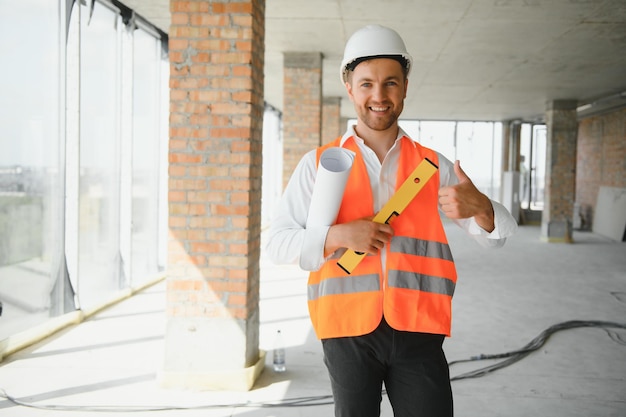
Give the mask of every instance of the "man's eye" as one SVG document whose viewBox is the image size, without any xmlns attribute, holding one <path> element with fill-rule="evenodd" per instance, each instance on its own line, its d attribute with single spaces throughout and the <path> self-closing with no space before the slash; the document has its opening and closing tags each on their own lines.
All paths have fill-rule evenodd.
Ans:
<svg viewBox="0 0 626 417">
<path fill-rule="evenodd" d="M 365 87 L 366 88 L 371 87 L 371 83 L 363 83 L 362 82 L 361 87 Z"/>
</svg>

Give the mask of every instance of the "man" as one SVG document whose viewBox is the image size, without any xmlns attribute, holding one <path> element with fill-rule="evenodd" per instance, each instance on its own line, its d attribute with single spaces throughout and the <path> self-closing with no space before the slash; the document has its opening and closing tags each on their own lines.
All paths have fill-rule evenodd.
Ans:
<svg viewBox="0 0 626 417">
<path fill-rule="evenodd" d="M 453 408 L 448 366 L 442 348 L 443 339 L 450 334 L 452 297 L 457 275 L 438 211 L 457 223 L 485 247 L 500 247 L 518 226 L 507 210 L 478 191 L 457 162 L 453 164 L 440 154 L 413 141 L 399 128 L 398 121 L 406 95 L 412 59 L 399 35 L 390 28 L 374 25 L 358 30 L 347 42 L 340 74 L 358 116 L 356 125 L 328 146 L 341 146 L 356 153 L 336 222 L 328 227 L 305 227 L 320 154 L 327 146 L 311 151 L 300 161 L 287 186 L 270 229 L 267 250 L 274 263 L 299 262 L 301 268 L 310 271 L 308 290 L 309 311 L 317 335 L 322 341 L 325 363 L 329 372 L 337 417 L 377 417 L 380 413 L 381 392 L 383 381 L 396 417 L 452 416 Z M 440 168 L 402 213 L 389 224 L 374 223 L 373 217 L 425 157 Z M 347 248 L 368 254 L 349 275 L 336 264 Z"/>
</svg>

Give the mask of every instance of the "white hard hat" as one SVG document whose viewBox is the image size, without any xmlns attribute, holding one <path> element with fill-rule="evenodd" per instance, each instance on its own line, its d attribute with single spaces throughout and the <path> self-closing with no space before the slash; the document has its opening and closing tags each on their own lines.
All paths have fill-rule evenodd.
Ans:
<svg viewBox="0 0 626 417">
<path fill-rule="evenodd" d="M 357 61 L 357 65 L 364 58 L 384 57 L 395 58 L 404 58 L 407 76 L 411 70 L 412 62 L 412 57 L 408 52 L 402 39 L 398 33 L 392 29 L 378 25 L 368 25 L 354 33 L 350 38 L 346 44 L 343 58 L 340 69 L 340 78 L 344 84 L 347 80 L 347 72 L 352 69 L 350 65 Z"/>
</svg>

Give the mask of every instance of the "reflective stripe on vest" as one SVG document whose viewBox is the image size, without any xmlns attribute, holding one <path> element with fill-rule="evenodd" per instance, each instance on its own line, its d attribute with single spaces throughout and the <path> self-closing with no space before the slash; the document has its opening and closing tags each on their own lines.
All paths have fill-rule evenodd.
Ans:
<svg viewBox="0 0 626 417">
<path fill-rule="evenodd" d="M 388 274 L 388 285 L 391 287 L 415 290 L 432 293 L 446 295 L 452 297 L 455 289 L 455 282 L 449 279 L 445 278 L 404 271 L 390 270 Z"/>
<path fill-rule="evenodd" d="M 380 280 L 378 275 L 372 274 L 367 275 L 338 277 L 334 278 L 328 278 L 317 284 L 308 285 L 307 292 L 308 300 L 312 301 L 324 296 L 374 291 L 380 291 Z"/>
<path fill-rule="evenodd" d="M 309 301 L 313 301 L 325 296 L 355 293 L 380 290 L 379 279 L 378 275 L 372 274 L 367 275 L 338 277 L 328 278 L 317 284 L 309 285 L 307 289 L 307 297 Z M 445 278 L 404 271 L 389 270 L 388 283 L 390 287 L 402 288 L 447 295 L 452 296 L 455 288 L 455 283 L 451 280 Z"/>
<path fill-rule="evenodd" d="M 436 258 L 453 261 L 452 254 L 448 244 L 434 241 L 423 240 L 400 236 L 399 236 L 392 239 L 389 249 L 390 252 L 398 252 L 412 255 L 429 257 L 430 258 Z"/>
<path fill-rule="evenodd" d="M 452 280 L 444 277 L 432 276 L 424 274 L 395 270 L 389 270 L 388 277 L 389 286 L 393 287 L 410 289 L 452 296 L 453 295 L 456 283 Z M 401 253 L 411 255 L 440 259 L 452 262 L 453 258 L 449 245 L 445 243 L 399 236 L 392 239 L 389 248 L 390 253 Z"/>
</svg>

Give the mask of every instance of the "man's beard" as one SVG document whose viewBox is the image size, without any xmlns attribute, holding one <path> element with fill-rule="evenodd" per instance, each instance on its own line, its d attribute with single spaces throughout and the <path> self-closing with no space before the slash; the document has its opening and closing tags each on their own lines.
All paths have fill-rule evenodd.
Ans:
<svg viewBox="0 0 626 417">
<path fill-rule="evenodd" d="M 367 127 L 373 130 L 378 131 L 383 131 L 395 126 L 401 112 L 402 107 L 398 108 L 394 108 L 388 113 L 383 116 L 377 116 L 370 110 L 368 105 L 368 107 L 360 110 L 360 118 Z"/>
</svg>

